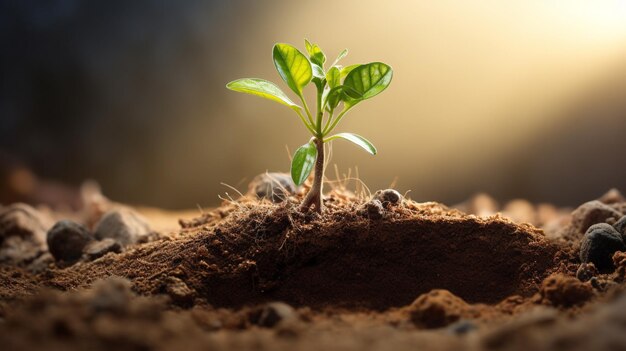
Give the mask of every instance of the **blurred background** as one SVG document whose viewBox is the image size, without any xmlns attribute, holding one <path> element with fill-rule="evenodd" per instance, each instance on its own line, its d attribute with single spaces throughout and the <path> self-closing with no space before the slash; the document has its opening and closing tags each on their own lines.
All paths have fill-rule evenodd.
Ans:
<svg viewBox="0 0 626 351">
<path fill-rule="evenodd" d="M 341 173 L 356 172 L 372 190 L 394 184 L 402 192 L 410 190 L 412 199 L 455 204 L 478 192 L 488 192 L 501 201 L 519 197 L 573 206 L 596 197 L 613 187 L 626 191 L 626 3 L 622 1 L 372 1 L 299 1 L 119 0 L 97 1 L 59 0 L 34 1 L 0 0 L 0 202 L 74 200 L 73 193 L 86 178 L 97 181 L 107 196 L 118 201 L 175 209 L 217 205 L 226 182 L 242 191 L 257 173 L 289 170 L 288 153 L 309 139 L 294 112 L 279 104 L 225 90 L 226 82 L 243 76 L 270 79 L 288 91 L 276 73 L 270 55 L 274 42 L 289 42 L 304 50 L 303 37 L 319 44 L 331 61 L 344 48 L 351 50 L 343 64 L 383 61 L 394 67 L 394 81 L 385 93 L 356 107 L 338 128 L 368 137 L 380 150 L 375 158 L 347 143 L 335 142 L 329 175 L 334 178 L 333 163 Z"/>
</svg>

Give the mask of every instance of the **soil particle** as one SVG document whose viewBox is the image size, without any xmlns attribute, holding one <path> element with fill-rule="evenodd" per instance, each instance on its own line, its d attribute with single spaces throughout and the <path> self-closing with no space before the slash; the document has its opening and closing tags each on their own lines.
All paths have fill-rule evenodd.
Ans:
<svg viewBox="0 0 626 351">
<path fill-rule="evenodd" d="M 366 217 L 373 220 L 377 220 L 383 218 L 385 210 L 381 202 L 377 199 L 373 199 L 363 204 L 360 210 L 361 214 Z"/>
<path fill-rule="evenodd" d="M 588 284 L 582 282 L 575 278 L 560 274 L 555 274 L 550 276 L 543 281 L 540 293 L 543 302 L 556 307 L 569 307 L 582 305 L 591 299 L 594 295 L 592 287 Z"/>
<path fill-rule="evenodd" d="M 298 315 L 294 308 L 285 303 L 279 302 L 273 302 L 258 306 L 250 311 L 248 318 L 252 324 L 267 328 L 273 328 L 279 324 L 292 323 L 298 319 Z"/>
<path fill-rule="evenodd" d="M 446 290 L 437 289 L 421 295 L 408 307 L 409 317 L 412 323 L 419 327 L 428 329 L 445 327 L 460 320 L 462 317 L 467 318 L 477 317 L 477 313 L 465 301 Z"/>
<path fill-rule="evenodd" d="M 165 279 L 166 288 L 166 292 L 174 303 L 181 305 L 189 305 L 193 302 L 196 292 L 192 289 L 188 287 L 186 283 L 182 280 L 174 276 L 170 276 Z"/>
<path fill-rule="evenodd" d="M 54 225 L 47 233 L 47 243 L 49 251 L 57 261 L 70 262 L 75 262 L 82 256 L 83 250 L 85 247 L 93 238 L 91 234 L 84 226 L 69 220 L 61 220 Z"/>
<path fill-rule="evenodd" d="M 593 263 L 581 263 L 576 273 L 576 277 L 582 282 L 586 282 L 588 281 L 595 276 L 598 275 L 598 271 Z"/>
<path fill-rule="evenodd" d="M 30 238 L 25 238 L 18 236 L 13 236 L 4 240 L 0 248 L 0 263 L 5 263 L 20 266 L 25 266 L 29 264 L 46 252 L 45 247 Z"/>
<path fill-rule="evenodd" d="M 113 239 L 109 238 L 104 239 L 99 241 L 92 241 L 88 243 L 83 250 L 86 260 L 94 260 L 99 258 L 111 252 L 114 253 L 121 253 L 122 249 L 121 245 Z"/>
<path fill-rule="evenodd" d="M 575 211 L 572 212 L 572 226 L 576 233 L 582 234 L 586 232 L 588 228 L 594 224 L 604 222 L 611 218 L 616 220 L 622 216 L 620 212 L 609 206 L 599 201 L 596 200 L 587 202 L 578 207 Z"/>
<path fill-rule="evenodd" d="M 613 261 L 616 268 L 615 271 L 615 281 L 620 282 L 624 282 L 626 277 L 626 252 L 621 252 L 617 251 L 613 256 Z"/>
<path fill-rule="evenodd" d="M 626 246 L 623 241 L 622 236 L 611 226 L 605 223 L 591 225 L 587 231 L 582 240 L 580 248 L 580 257 L 581 261 L 587 263 L 591 262 L 597 267 L 599 271 L 605 273 L 610 272 L 615 268 L 612 261 L 613 254 L 617 251 L 626 251 Z"/>
<path fill-rule="evenodd" d="M 616 230 L 616 231 L 622 235 L 623 240 L 626 240 L 626 216 L 623 216 L 613 224 L 613 226 Z"/>
<path fill-rule="evenodd" d="M 117 209 L 106 213 L 100 220 L 96 226 L 95 231 L 95 237 L 99 240 L 110 238 L 115 240 L 120 243 L 123 247 L 136 243 L 143 235 L 147 235 L 151 232 L 150 228 L 146 220 L 140 215 L 134 211 L 129 209 Z"/>
<path fill-rule="evenodd" d="M 393 206 L 397 206 L 401 204 L 403 200 L 403 196 L 399 192 L 394 189 L 387 189 L 383 190 L 377 190 L 373 196 L 373 200 L 377 200 L 381 202 L 382 205 L 386 208 Z"/>
<path fill-rule="evenodd" d="M 264 173 L 256 176 L 249 185 L 249 189 L 248 193 L 260 198 L 266 198 L 276 203 L 282 202 L 290 196 L 295 194 L 297 192 L 298 188 L 288 173 Z"/>
<path fill-rule="evenodd" d="M 19 236 L 23 238 L 31 240 L 35 243 L 45 246 L 46 236 L 47 229 L 52 225 L 52 219 L 48 216 L 28 205 L 19 203 L 0 208 L 0 243 L 12 236 Z"/>
<path fill-rule="evenodd" d="M 600 197 L 598 200 L 599 201 L 605 204 L 612 204 L 626 202 L 626 199 L 618 189 L 614 188 L 612 188 Z"/>
</svg>

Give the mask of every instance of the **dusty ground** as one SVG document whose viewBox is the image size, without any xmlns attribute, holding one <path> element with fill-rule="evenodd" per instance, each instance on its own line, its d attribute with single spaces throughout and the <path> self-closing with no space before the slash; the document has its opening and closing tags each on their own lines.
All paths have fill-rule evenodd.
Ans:
<svg viewBox="0 0 626 351">
<path fill-rule="evenodd" d="M 200 215 L 197 211 L 173 213 L 147 208 L 134 209 L 145 216 L 154 231 L 148 238 L 98 258 L 69 263 L 55 261 L 41 248 L 27 258 L 9 241 L 5 229 L 0 278 L 0 342 L 5 350 L 101 350 L 246 349 L 269 350 L 458 350 L 575 350 L 626 349 L 626 294 L 622 294 L 626 255 L 619 252 L 612 257 L 617 267 L 603 274 L 591 271 L 588 278 L 580 278 L 579 242 L 588 226 L 597 222 L 615 223 L 626 211 L 626 203 L 619 193 L 606 194 L 599 202 L 613 218 L 591 211 L 564 209 L 517 200 L 501 207 L 486 195 L 478 195 L 453 209 L 436 203 L 417 203 L 410 200 L 373 206 L 365 199 L 344 191 L 335 191 L 327 196 L 325 215 L 303 214 L 296 209 L 300 194 L 278 204 L 246 196 Z M 103 213 L 119 204 L 99 200 L 79 213 L 46 213 L 52 221 L 70 217 L 92 230 Z M 19 241 L 25 253 L 31 247 Z"/>
</svg>

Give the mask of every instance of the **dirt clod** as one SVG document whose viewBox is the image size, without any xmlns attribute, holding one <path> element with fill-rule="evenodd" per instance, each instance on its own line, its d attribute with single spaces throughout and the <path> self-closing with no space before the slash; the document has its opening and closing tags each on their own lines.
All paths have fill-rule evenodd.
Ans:
<svg viewBox="0 0 626 351">
<path fill-rule="evenodd" d="M 575 211 L 572 212 L 572 224 L 573 228 L 577 233 L 582 234 L 586 232 L 588 228 L 594 224 L 602 223 L 611 218 L 616 219 L 621 217 L 621 213 L 609 206 L 599 201 L 595 200 L 593 201 L 587 202 L 578 207 Z"/>
<path fill-rule="evenodd" d="M 591 225 L 587 231 L 581 242 L 580 251 L 580 257 L 581 261 L 587 263 L 591 262 L 597 267 L 600 272 L 611 272 L 614 268 L 612 257 L 616 251 L 626 251 L 626 246 L 623 241 L 621 236 L 611 225 L 604 223 Z"/>
<path fill-rule="evenodd" d="M 586 282 L 598 274 L 598 272 L 594 264 L 592 263 L 583 263 L 585 262 L 581 263 L 576 273 L 576 277 L 582 282 Z"/>
<path fill-rule="evenodd" d="M 450 291 L 438 289 L 421 295 L 408 307 L 409 311 L 410 319 L 416 326 L 426 328 L 439 328 L 447 326 L 458 321 L 463 317 L 467 318 L 471 318 L 474 314 L 469 305 L 460 298 L 454 295 Z"/>
<path fill-rule="evenodd" d="M 580 281 L 578 279 L 560 274 L 555 274 L 550 276 L 543 281 L 540 293 L 544 302 L 556 307 L 569 307 L 583 304 L 594 296 L 591 286 Z"/>
<path fill-rule="evenodd" d="M 623 239 L 626 239 L 626 215 L 618 219 L 613 225 L 617 232 L 621 234 Z"/>
<path fill-rule="evenodd" d="M 360 213 L 364 216 L 371 219 L 375 220 L 380 219 L 383 217 L 385 210 L 381 202 L 377 199 L 373 199 L 363 204 L 361 210 L 360 208 Z"/>
<path fill-rule="evenodd" d="M 298 188 L 289 174 L 276 172 L 272 173 L 264 173 L 256 176 L 249 185 L 249 193 L 253 194 L 259 198 L 266 198 L 276 203 L 281 202 L 291 195 L 295 194 Z"/>
<path fill-rule="evenodd" d="M 116 241 L 110 238 L 106 238 L 99 241 L 92 241 L 88 243 L 85 247 L 83 251 L 85 255 L 88 260 L 94 260 L 103 256 L 110 252 L 117 253 L 121 253 L 122 249 L 121 245 Z"/>
<path fill-rule="evenodd" d="M 91 233 L 83 226 L 72 221 L 66 220 L 61 220 L 54 225 L 47 233 L 47 243 L 49 251 L 57 261 L 70 262 L 77 261 L 82 256 L 83 250 L 89 241 L 93 240 Z"/>
<path fill-rule="evenodd" d="M 397 190 L 393 189 L 385 189 L 376 191 L 372 198 L 381 202 L 384 207 L 395 206 L 399 205 L 403 202 L 403 197 Z"/>
<path fill-rule="evenodd" d="M 134 244 L 143 236 L 151 232 L 149 225 L 144 217 L 129 209 L 117 209 L 106 213 L 100 220 L 96 226 L 95 231 L 95 237 L 99 240 L 110 238 L 115 240 L 123 246 Z"/>
<path fill-rule="evenodd" d="M 166 278 L 166 291 L 174 303 L 187 305 L 192 302 L 196 294 L 194 290 L 188 287 L 186 283 L 182 280 L 176 277 L 171 276 Z"/>
<path fill-rule="evenodd" d="M 36 243 L 44 245 L 46 240 L 46 233 L 48 229 L 52 224 L 52 220 L 48 216 L 28 205 L 19 203 L 0 208 L 0 243 L 12 236 L 18 236 L 29 239 Z"/>
</svg>

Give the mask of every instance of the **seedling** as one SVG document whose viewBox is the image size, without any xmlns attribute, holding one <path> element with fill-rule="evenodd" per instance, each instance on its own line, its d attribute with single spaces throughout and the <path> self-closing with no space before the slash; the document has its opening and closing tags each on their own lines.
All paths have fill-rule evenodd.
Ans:
<svg viewBox="0 0 626 351">
<path fill-rule="evenodd" d="M 302 184 L 309 176 L 315 166 L 313 185 L 300 206 L 300 210 L 309 210 L 313 205 L 320 214 L 323 209 L 322 195 L 324 168 L 324 144 L 335 139 L 344 139 L 352 142 L 374 156 L 378 152 L 373 144 L 359 135 L 351 133 L 341 133 L 330 135 L 347 113 L 358 104 L 377 95 L 387 88 L 392 80 L 393 72 L 391 67 L 381 62 L 374 62 L 343 67 L 337 63 L 348 54 L 347 49 L 342 51 L 328 69 L 323 68 L 327 58 L 318 45 L 305 41 L 308 57 L 289 44 L 278 43 L 273 46 L 273 62 L 280 76 L 283 80 L 302 102 L 302 106 L 295 103 L 276 85 L 269 81 L 257 78 L 238 79 L 227 84 L 229 89 L 270 99 L 293 109 L 312 136 L 308 142 L 298 148 L 293 155 L 291 167 L 291 177 L 297 185 Z M 316 88 L 316 115 L 312 113 L 303 95 L 303 89 L 312 81 Z"/>
</svg>

